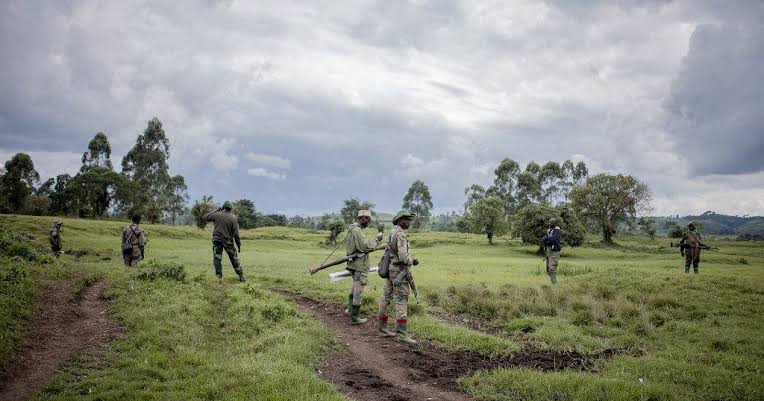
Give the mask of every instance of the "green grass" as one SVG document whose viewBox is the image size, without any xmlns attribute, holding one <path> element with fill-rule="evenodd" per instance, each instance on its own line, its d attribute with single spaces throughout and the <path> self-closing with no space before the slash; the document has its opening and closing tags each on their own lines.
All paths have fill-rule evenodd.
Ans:
<svg viewBox="0 0 764 401">
<path fill-rule="evenodd" d="M 637 399 L 726 399 L 757 400 L 763 397 L 764 325 L 764 247 L 760 243 L 725 241 L 715 243 L 722 251 L 704 253 L 700 275 L 683 274 L 684 261 L 665 239 L 619 238 L 617 247 L 604 247 L 594 237 L 582 248 L 564 249 L 560 267 L 560 284 L 552 290 L 534 248 L 503 237 L 490 247 L 484 238 L 467 234 L 416 232 L 410 234 L 415 254 L 423 261 L 414 272 L 420 291 L 420 304 L 412 303 L 412 335 L 455 349 L 468 349 L 494 355 L 508 354 L 523 348 L 573 349 L 586 353 L 615 348 L 620 356 L 598 363 L 596 372 L 547 373 L 518 369 L 483 372 L 461 380 L 465 389 L 480 400 Z M 267 228 L 243 232 L 242 264 L 251 282 L 240 286 L 226 261 L 222 286 L 212 280 L 210 232 L 190 227 L 145 226 L 150 242 L 146 253 L 156 264 L 144 264 L 149 280 L 124 272 L 119 255 L 119 234 L 124 223 L 65 220 L 64 248 L 89 251 L 76 263 L 70 255 L 55 263 L 65 270 L 105 275 L 110 281 L 109 294 L 127 333 L 114 343 L 97 366 L 86 366 L 86 357 L 74 362 L 43 390 L 42 399 L 245 399 L 257 394 L 260 399 L 344 399 L 330 386 L 320 381 L 313 372 L 317 362 L 336 343 L 319 324 L 298 312 L 295 304 L 267 290 L 275 287 L 315 297 L 343 303 L 351 282 L 329 283 L 324 272 L 309 276 L 306 269 L 322 261 L 331 249 L 322 245 L 326 233 L 301 229 Z M 0 215 L 0 224 L 21 232 L 31 232 L 42 241 L 52 219 Z M 371 276 L 363 312 L 373 315 L 383 282 Z M 162 278 L 163 265 L 182 265 L 185 278 Z M 10 306 L 19 312 L 16 327 L 20 327 L 27 303 Z M 27 261 L 23 268 L 39 271 L 40 265 Z"/>
</svg>

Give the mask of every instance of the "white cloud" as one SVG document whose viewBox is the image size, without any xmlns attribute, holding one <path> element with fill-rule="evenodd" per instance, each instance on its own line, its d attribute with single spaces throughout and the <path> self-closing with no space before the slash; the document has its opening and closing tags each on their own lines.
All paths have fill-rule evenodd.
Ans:
<svg viewBox="0 0 764 401">
<path fill-rule="evenodd" d="M 230 172 L 234 170 L 238 167 L 238 157 L 232 152 L 236 143 L 235 139 L 226 138 L 218 140 L 215 144 L 215 148 L 214 152 L 210 152 L 209 161 L 212 166 L 216 171 L 223 172 Z"/>
<path fill-rule="evenodd" d="M 291 167 L 291 162 L 289 159 L 274 155 L 255 153 L 248 153 L 246 156 L 247 159 L 253 162 L 257 165 L 262 166 L 289 170 Z"/>
<path fill-rule="evenodd" d="M 268 170 L 264 168 L 252 168 L 248 170 L 248 174 L 252 176 L 259 177 L 264 177 L 276 181 L 283 181 L 287 178 L 285 174 L 281 174 Z"/>
<path fill-rule="evenodd" d="M 424 164 L 423 160 L 415 156 L 408 152 L 401 160 L 401 164 L 405 167 L 409 169 L 416 169 L 421 168 Z"/>
<path fill-rule="evenodd" d="M 0 148 L 0 166 L 4 165 L 5 161 L 9 160 L 17 153 L 21 152 L 29 154 L 40 177 L 41 181 L 45 181 L 49 178 L 54 178 L 58 175 L 65 174 L 75 175 L 80 170 L 82 153 L 46 151 L 33 151 L 29 152 L 23 151 L 11 151 Z"/>
</svg>

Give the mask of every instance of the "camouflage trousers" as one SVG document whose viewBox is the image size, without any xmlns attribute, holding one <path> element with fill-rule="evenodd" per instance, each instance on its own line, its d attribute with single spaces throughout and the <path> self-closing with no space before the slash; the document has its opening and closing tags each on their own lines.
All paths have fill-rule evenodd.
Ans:
<svg viewBox="0 0 764 401">
<path fill-rule="evenodd" d="M 546 271 L 548 274 L 557 272 L 560 256 L 560 251 L 552 251 L 547 248 L 546 265 Z"/>
<path fill-rule="evenodd" d="M 354 270 L 351 270 L 352 276 L 352 288 L 351 286 L 352 304 L 354 306 L 359 306 L 362 304 L 363 294 L 365 288 L 368 282 L 368 273 Z"/>
<path fill-rule="evenodd" d="M 685 252 L 685 260 L 686 258 L 685 267 L 685 272 L 688 273 L 691 266 L 693 267 L 694 273 L 698 273 L 699 271 L 700 253 L 699 249 L 693 251 L 693 249 L 686 249 Z"/>
<path fill-rule="evenodd" d="M 213 241 L 213 264 L 216 276 L 222 277 L 222 255 L 224 250 L 226 252 L 235 272 L 240 276 L 243 272 L 237 255 L 237 251 L 233 243 L 225 243 L 217 241 Z"/>
<path fill-rule="evenodd" d="M 140 247 L 134 246 L 131 252 L 126 254 L 123 253 L 123 259 L 125 266 L 130 267 L 135 267 L 142 258 L 142 253 L 141 255 Z"/>
<path fill-rule="evenodd" d="M 378 320 L 387 322 L 388 318 L 388 309 L 392 299 L 395 301 L 396 322 L 399 324 L 407 324 L 407 311 L 408 297 L 410 293 L 410 288 L 408 280 L 403 279 L 400 285 L 395 285 L 392 281 L 397 277 L 401 270 L 399 266 L 391 264 L 389 268 L 389 274 L 385 282 L 382 296 L 379 303 Z"/>
<path fill-rule="evenodd" d="M 51 240 L 50 243 L 52 252 L 57 255 L 61 252 L 62 248 L 62 244 L 61 241 Z"/>
</svg>

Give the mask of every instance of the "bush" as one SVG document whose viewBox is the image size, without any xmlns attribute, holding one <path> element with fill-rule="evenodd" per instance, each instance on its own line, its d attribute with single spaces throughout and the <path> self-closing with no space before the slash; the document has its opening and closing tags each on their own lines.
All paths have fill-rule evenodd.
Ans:
<svg viewBox="0 0 764 401">
<path fill-rule="evenodd" d="M 545 204 L 530 204 L 517 211 L 513 218 L 513 235 L 520 238 L 525 244 L 536 244 L 540 245 L 542 239 L 546 234 L 548 229 L 547 224 L 551 218 L 555 218 L 559 220 L 562 234 L 562 242 L 572 247 L 583 245 L 585 238 L 586 228 L 567 205 L 563 205 L 559 207 L 555 208 Z"/>
<path fill-rule="evenodd" d="M 184 265 L 172 262 L 160 262 L 153 259 L 143 264 L 139 265 L 133 274 L 133 277 L 140 280 L 150 281 L 154 281 L 161 278 L 171 279 L 182 282 L 186 279 L 186 273 Z"/>
<path fill-rule="evenodd" d="M 50 263 L 54 260 L 52 256 L 34 245 L 35 243 L 24 238 L 21 238 L 5 227 L 0 226 L 0 255 L 12 258 L 17 257 L 30 262 L 36 262 L 44 264 Z"/>
</svg>

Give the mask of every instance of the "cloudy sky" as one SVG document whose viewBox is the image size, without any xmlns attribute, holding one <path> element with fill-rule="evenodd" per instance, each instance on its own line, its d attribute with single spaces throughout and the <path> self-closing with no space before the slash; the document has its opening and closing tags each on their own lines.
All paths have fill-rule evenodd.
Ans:
<svg viewBox="0 0 764 401">
<path fill-rule="evenodd" d="M 654 214 L 685 214 L 713 210 L 726 213 L 764 215 L 764 4 L 760 1 L 471 1 L 390 0 L 341 2 L 291 1 L 1 1 L 0 13 L 0 159 L 19 151 L 29 152 L 44 177 L 78 170 L 80 155 L 95 132 L 104 131 L 111 139 L 116 166 L 151 117 L 160 117 L 171 140 L 171 170 L 186 177 L 192 199 L 211 193 L 217 200 L 253 198 L 260 210 L 296 214 L 336 210 L 350 195 L 375 202 L 381 210 L 396 211 L 409 184 L 419 177 L 429 185 L 438 211 L 459 209 L 464 200 L 463 188 L 473 183 L 490 184 L 493 169 L 505 156 L 521 162 L 574 159 L 586 161 L 591 171 L 635 174 L 654 190 Z"/>
</svg>

